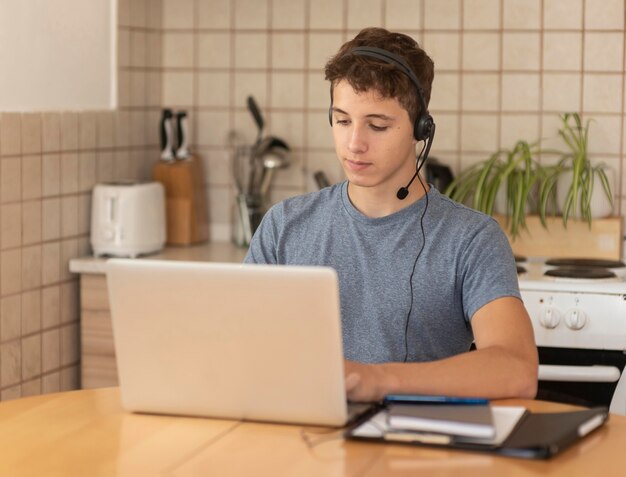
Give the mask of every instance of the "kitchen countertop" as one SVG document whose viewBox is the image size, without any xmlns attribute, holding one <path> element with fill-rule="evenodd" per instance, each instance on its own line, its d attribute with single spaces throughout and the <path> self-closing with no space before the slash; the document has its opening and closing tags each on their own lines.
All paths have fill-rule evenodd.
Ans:
<svg viewBox="0 0 626 477">
<path fill-rule="evenodd" d="M 138 259 L 148 259 L 169 260 L 192 261 L 225 262 L 242 262 L 248 249 L 235 246 L 235 245 L 229 242 L 214 242 L 190 246 L 170 246 L 157 253 L 138 257 Z M 69 265 L 70 271 L 74 273 L 101 274 L 105 274 L 105 264 L 109 257 L 102 257 L 86 256 L 70 260 Z"/>
</svg>

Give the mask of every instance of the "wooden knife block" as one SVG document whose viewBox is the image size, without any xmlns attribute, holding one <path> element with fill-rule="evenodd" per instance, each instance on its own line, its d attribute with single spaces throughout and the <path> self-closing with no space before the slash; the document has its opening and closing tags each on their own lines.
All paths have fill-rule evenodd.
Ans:
<svg viewBox="0 0 626 477">
<path fill-rule="evenodd" d="M 153 175 L 155 180 L 161 182 L 165 189 L 166 203 L 167 245 L 186 245 L 208 241 L 208 219 L 206 199 L 203 181 L 204 175 L 201 161 L 197 156 L 193 155 L 188 159 L 171 162 L 160 161 L 154 166 Z"/>
</svg>

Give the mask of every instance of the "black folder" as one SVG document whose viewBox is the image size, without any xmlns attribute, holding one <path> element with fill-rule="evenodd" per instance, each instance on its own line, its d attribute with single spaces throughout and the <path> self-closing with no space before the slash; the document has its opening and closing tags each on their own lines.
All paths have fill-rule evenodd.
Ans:
<svg viewBox="0 0 626 477">
<path fill-rule="evenodd" d="M 547 459 L 557 454 L 600 427 L 607 422 L 609 415 L 607 408 L 597 407 L 584 410 L 554 413 L 532 413 L 526 410 L 513 429 L 503 442 L 496 444 L 482 442 L 478 439 L 474 440 L 452 436 L 415 433 L 388 433 L 373 421 L 381 413 L 386 413 L 384 409 L 377 414 L 355 423 L 345 431 L 345 438 L 363 441 L 386 443 L 430 446 L 489 452 L 506 456 L 533 459 Z M 373 433 L 364 434 L 359 430 L 363 424 L 371 424 L 373 430 L 380 429 L 380 434 Z"/>
</svg>

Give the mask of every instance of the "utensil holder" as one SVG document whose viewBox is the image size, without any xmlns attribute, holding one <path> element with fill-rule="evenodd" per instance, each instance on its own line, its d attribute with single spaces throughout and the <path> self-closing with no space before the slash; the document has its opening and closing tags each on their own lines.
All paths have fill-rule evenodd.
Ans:
<svg viewBox="0 0 626 477">
<path fill-rule="evenodd" d="M 248 247 L 254 233 L 258 227 L 262 219 L 265 212 L 265 208 L 261 197 L 257 195 L 237 194 L 235 202 L 232 211 L 232 240 L 234 244 L 241 247 Z"/>
</svg>

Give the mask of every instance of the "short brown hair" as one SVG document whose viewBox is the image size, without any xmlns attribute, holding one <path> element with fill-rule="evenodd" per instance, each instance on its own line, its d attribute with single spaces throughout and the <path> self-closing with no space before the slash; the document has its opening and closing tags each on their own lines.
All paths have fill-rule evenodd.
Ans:
<svg viewBox="0 0 626 477">
<path fill-rule="evenodd" d="M 405 60 L 415 74 L 423 90 L 425 103 L 427 108 L 430 99 L 432 82 L 434 77 L 434 64 L 432 60 L 413 38 L 401 33 L 394 33 L 382 28 L 371 27 L 361 30 L 356 37 L 342 45 L 336 55 L 329 60 L 325 66 L 325 78 L 331 82 L 331 101 L 334 86 L 340 81 L 345 80 L 358 92 L 362 92 L 372 89 L 376 90 L 384 98 L 396 98 L 408 113 L 411 121 L 415 121 L 420 111 L 416 89 L 411 80 L 406 75 L 393 65 L 368 56 L 349 54 L 352 49 L 362 46 L 381 48 L 400 57 Z"/>
</svg>

